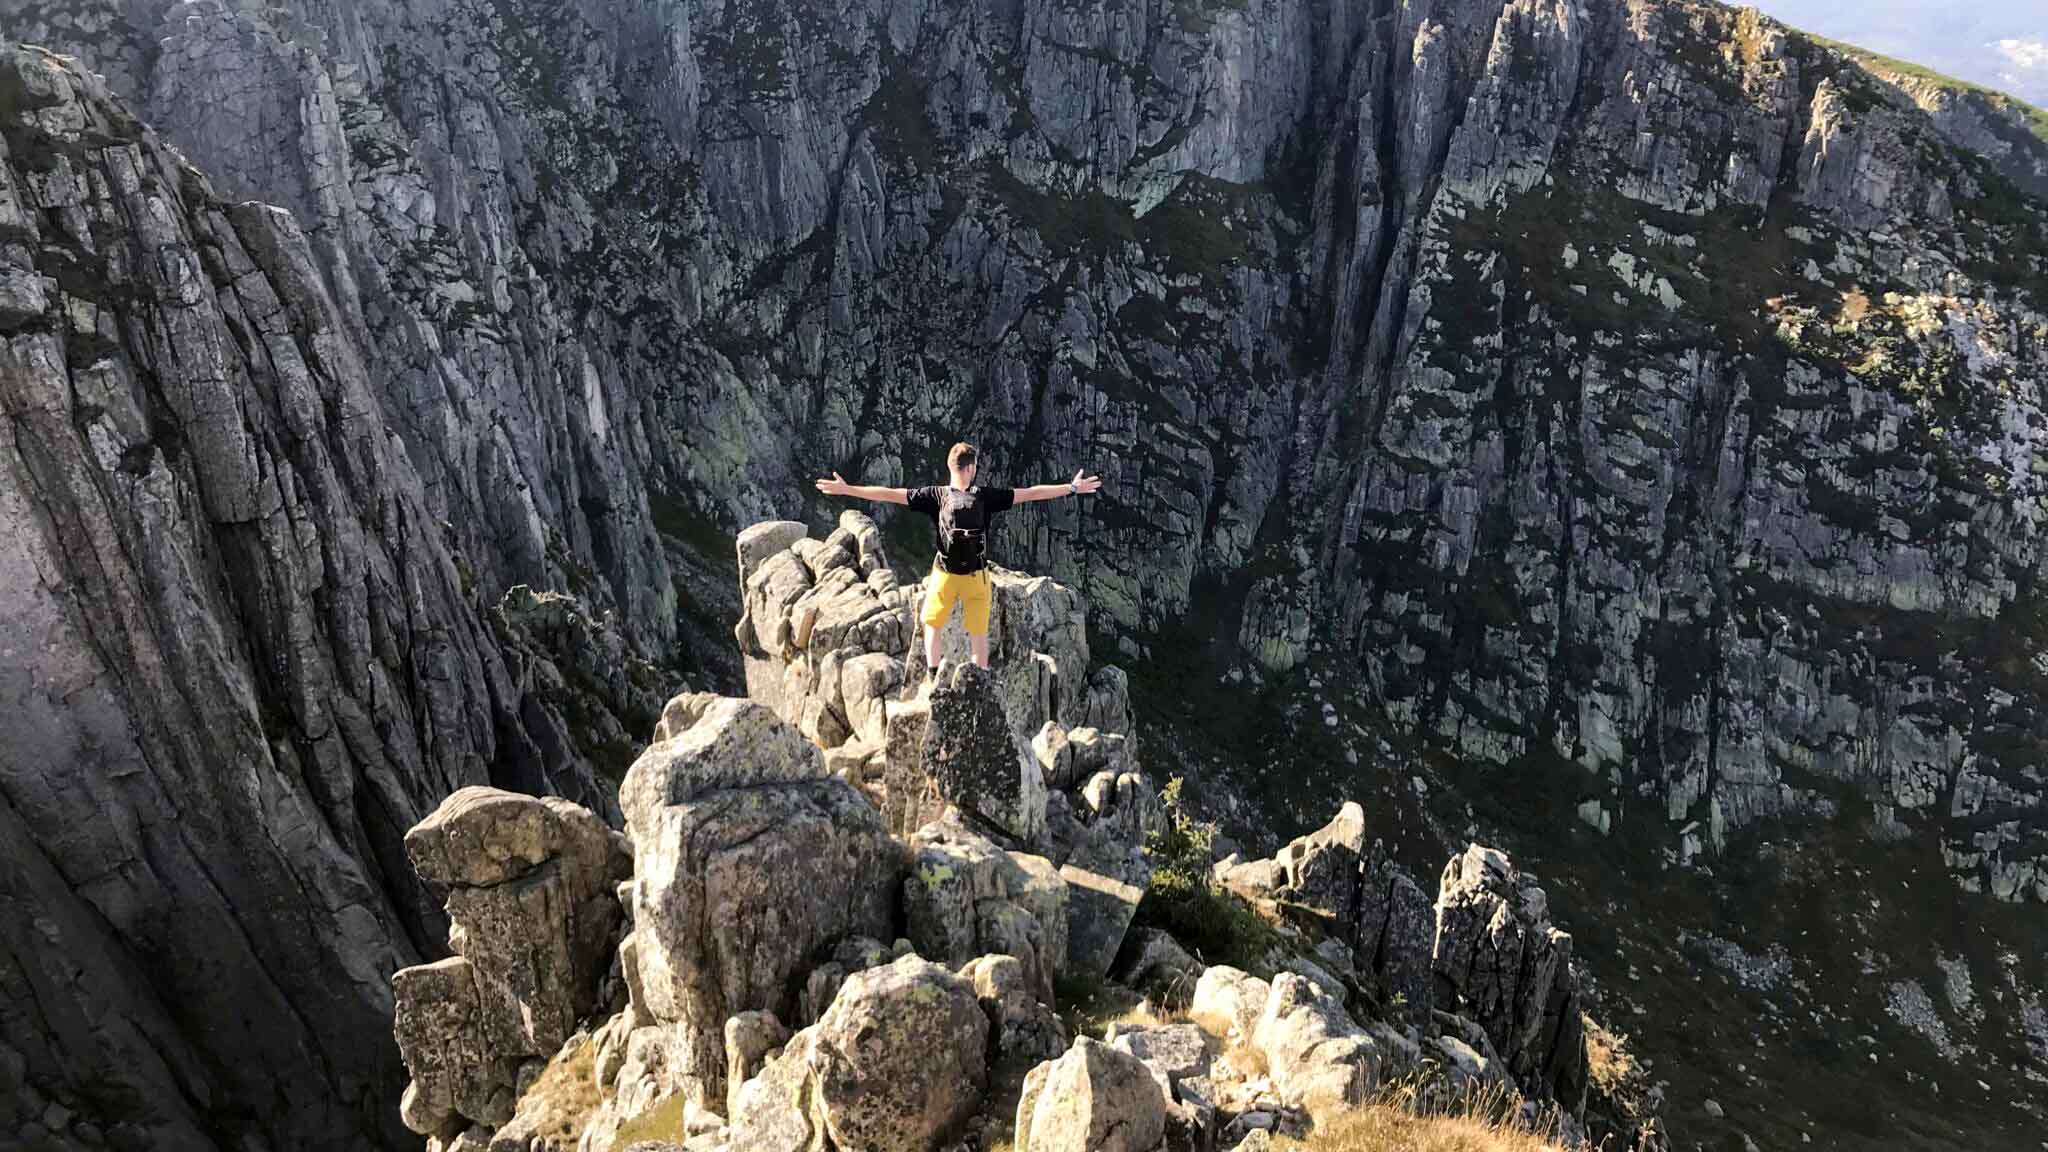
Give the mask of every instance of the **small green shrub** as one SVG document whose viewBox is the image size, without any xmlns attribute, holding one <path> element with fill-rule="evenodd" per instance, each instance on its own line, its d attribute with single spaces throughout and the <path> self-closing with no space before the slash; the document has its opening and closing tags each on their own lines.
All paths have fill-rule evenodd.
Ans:
<svg viewBox="0 0 2048 1152">
<path fill-rule="evenodd" d="M 1137 912 L 1137 923 L 1167 932 L 1206 963 L 1225 964 L 1257 973 L 1269 966 L 1267 958 L 1277 940 L 1277 933 L 1245 899 L 1216 885 L 1211 870 L 1215 825 L 1195 818 L 1182 799 L 1184 781 L 1176 777 L 1161 792 L 1166 818 L 1148 838 L 1146 849 L 1154 868 L 1152 883 Z"/>
</svg>

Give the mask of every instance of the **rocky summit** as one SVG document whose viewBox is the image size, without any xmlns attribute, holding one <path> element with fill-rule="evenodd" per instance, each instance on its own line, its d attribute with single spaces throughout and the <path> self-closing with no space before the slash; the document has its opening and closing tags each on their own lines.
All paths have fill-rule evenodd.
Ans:
<svg viewBox="0 0 2048 1152">
<path fill-rule="evenodd" d="M 624 834 L 568 803 L 476 787 L 457 792 L 406 837 L 420 876 L 447 892 L 452 958 L 400 970 L 393 979 L 400 1047 L 410 1075 L 402 1118 L 432 1149 L 595 1151 L 628 1147 L 723 1152 L 979 1149 L 1000 1138 L 1039 1152 L 1209 1150 L 1313 1131 L 1409 1081 L 1456 1101 L 1487 1093 L 1574 1140 L 1619 1138 L 1645 1150 L 1666 1148 L 1657 1119 L 1608 1085 L 1589 1110 L 1591 1062 L 1570 935 L 1550 924 L 1544 890 L 1495 849 L 1473 845 L 1447 865 L 1436 901 L 1420 917 L 1360 911 L 1406 876 L 1367 835 L 1358 804 L 1266 862 L 1192 860 L 1210 914 L 1243 920 L 1233 951 L 1254 970 L 1200 960 L 1159 927 L 1131 928 L 1153 870 L 1187 867 L 1157 835 L 1170 812 L 1131 759 L 1072 794 L 1015 733 L 1062 697 L 1011 696 L 1002 686 L 1057 659 L 1034 645 L 1069 633 L 1019 628 L 992 669 L 946 661 L 893 687 L 888 702 L 923 711 L 923 741 L 896 741 L 837 767 L 809 730 L 847 740 L 852 724 L 827 724 L 834 679 L 871 655 L 856 637 L 901 638 L 913 601 L 892 588 L 858 612 L 792 598 L 778 616 L 753 594 L 802 568 L 816 589 L 848 588 L 857 553 L 832 542 L 873 531 L 851 512 L 825 544 L 782 526 L 754 526 L 737 540 L 750 608 L 739 634 L 778 637 L 777 705 L 703 693 L 676 696 L 621 788 Z M 1005 577 L 998 585 L 1005 619 L 1057 620 L 1039 601 L 1080 608 L 1069 588 Z M 1062 999 L 1103 995 L 1118 988 L 1137 1006 L 1094 1033 L 1071 1034 Z M 1085 650 L 1061 652 L 1068 675 L 1092 684 Z M 892 837 L 884 821 L 914 810 L 930 820 Z M 1135 872 L 1096 872 L 1109 859 L 1144 861 Z M 1005 823 L 1028 794 L 1035 821 Z M 865 622 L 827 640 L 824 620 Z"/>
<path fill-rule="evenodd" d="M 898 0 L 0 0 L 0 1148 L 386 1148 L 611 1132 L 670 1107 L 691 1139 L 869 1142 L 868 1080 L 833 1027 L 887 1018 L 902 997 L 983 1006 L 990 1066 L 925 1067 L 909 1131 L 985 1133 L 1012 1065 L 1045 1060 L 1019 1144 L 1154 1130 L 1126 1055 L 1163 1074 L 1161 1139 L 1294 1131 L 1371 1068 L 1441 1066 L 1612 1135 L 1628 1116 L 1707 1147 L 2033 1148 L 2048 1117 L 2048 625 L 2041 594 L 2048 121 L 2022 105 L 1705 0 L 1137 0 L 930 4 Z M 824 504 L 812 477 L 927 484 L 955 439 L 978 443 L 989 483 L 1102 474 L 1101 493 L 1016 509 L 998 527 L 989 671 L 953 629 L 927 669 L 915 612 L 931 541 L 914 514 Z M 1225 998 L 1284 1014 L 1290 1039 L 1246 1019 L 1208 1074 L 1060 1019 L 1071 980 L 1177 998 L 1220 965 L 1260 981 Z M 964 1054 L 963 1014 L 890 1035 Z"/>
</svg>

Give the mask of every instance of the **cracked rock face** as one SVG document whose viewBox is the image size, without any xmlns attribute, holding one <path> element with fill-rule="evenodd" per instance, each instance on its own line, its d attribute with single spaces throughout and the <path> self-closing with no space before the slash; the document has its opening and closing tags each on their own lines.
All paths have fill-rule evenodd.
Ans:
<svg viewBox="0 0 2048 1152">
<path fill-rule="evenodd" d="M 1577 974 L 1572 963 L 1572 937 L 1549 922 L 1546 893 L 1497 850 L 1474 844 L 1446 865 L 1437 899 L 1437 929 L 1434 962 L 1437 985 L 1436 1004 L 1475 1020 L 1507 1063 L 1509 1074 L 1534 1095 L 1556 1099 L 1570 1112 L 1579 1108 L 1586 1092 L 1587 1063 Z"/>
<path fill-rule="evenodd" d="M 441 954 L 448 921 L 406 861 L 403 832 L 459 787 L 503 780 L 527 791 L 597 794 L 570 727 L 507 670 L 520 642 L 495 636 L 445 540 L 419 476 L 383 416 L 369 367 L 300 222 L 260 203 L 229 204 L 81 68 L 38 50 L 0 44 L 0 529 L 0 697 L 0 872 L 7 880 L 0 936 L 17 943 L 0 963 L 0 1017 L 33 1092 L 71 1118 L 45 1134 L 61 1143 L 118 1137 L 165 1147 L 209 1147 L 228 1107 L 246 1139 L 307 1147 L 397 1144 L 402 1068 L 391 1040 L 390 972 Z"/>
<path fill-rule="evenodd" d="M 621 840 L 592 812 L 556 798 L 540 799 L 481 786 L 458 790 L 406 835 L 406 848 L 420 877 L 445 890 L 452 958 L 399 971 L 393 978 L 396 1038 L 412 1078 L 404 1100 L 403 1119 L 416 1133 L 450 1139 L 472 1123 L 496 1128 L 511 1119 L 521 1065 L 553 1056 L 597 1002 L 597 985 L 610 963 L 621 913 L 616 888 L 633 873 L 630 855 Z"/>
<path fill-rule="evenodd" d="M 874 805 L 846 782 L 826 777 L 820 752 L 765 706 L 751 701 L 700 696 L 677 698 L 665 712 L 661 740 L 642 753 L 620 789 L 635 856 L 633 1012 L 651 1023 L 672 1025 L 669 1079 L 694 1104 L 715 1109 L 726 1102 L 724 1022 L 739 1011 L 766 1009 L 783 1019 L 797 1018 L 795 979 L 811 968 L 815 951 L 847 935 L 893 939 L 894 909 L 903 868 L 902 849 L 889 838 Z"/>
</svg>

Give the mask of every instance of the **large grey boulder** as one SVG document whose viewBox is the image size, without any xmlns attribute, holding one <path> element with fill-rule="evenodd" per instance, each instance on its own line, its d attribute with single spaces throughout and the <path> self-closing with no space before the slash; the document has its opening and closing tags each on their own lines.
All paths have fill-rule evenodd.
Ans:
<svg viewBox="0 0 2048 1152">
<path fill-rule="evenodd" d="M 758 522 L 743 529 L 735 540 L 739 583 L 744 588 L 752 576 L 768 558 L 787 550 L 798 541 L 807 537 L 808 531 L 802 522 L 781 520 Z"/>
<path fill-rule="evenodd" d="M 1047 790 L 1043 772 L 1016 736 L 993 674 L 970 662 L 943 661 L 933 679 L 919 765 L 936 794 L 973 826 L 985 828 L 1023 847 L 1039 842 L 1045 834 Z"/>
<path fill-rule="evenodd" d="M 1276 857 L 1284 877 L 1277 894 L 1280 898 L 1307 906 L 1329 917 L 1336 935 L 1347 940 L 1355 935 L 1360 883 L 1366 847 L 1365 812 L 1357 802 L 1346 802 L 1333 820 L 1320 829 L 1291 841 Z"/>
<path fill-rule="evenodd" d="M 1349 1016 L 1338 999 L 1314 981 L 1288 971 L 1276 976 L 1251 1034 L 1285 1103 L 1319 1122 L 1362 1103 L 1379 1082 L 1389 1058 L 1379 1043 Z"/>
<path fill-rule="evenodd" d="M 1205 969 L 1198 979 L 1188 1009 L 1189 1019 L 1230 1044 L 1250 1043 L 1273 988 L 1267 981 L 1230 966 L 1216 965 Z"/>
<path fill-rule="evenodd" d="M 1588 1077 L 1577 974 L 1572 964 L 1572 937 L 1549 923 L 1546 894 L 1533 878 L 1515 869 L 1505 853 L 1475 844 L 1446 864 L 1437 900 L 1434 967 L 1438 1007 L 1468 1017 L 1482 1027 L 1518 1084 L 1537 1097 L 1554 1099 L 1571 1113 L 1583 1105 Z"/>
<path fill-rule="evenodd" d="M 1141 1059 L 1084 1035 L 1058 1060 L 1036 1066 L 1027 1076 L 1017 1112 L 1014 1141 L 1017 1152 L 1155 1152 L 1165 1134 L 1168 1102 L 1161 1083 Z"/>
<path fill-rule="evenodd" d="M 484 787 L 459 789 L 406 836 L 407 850 L 421 877 L 445 891 L 455 957 L 401 970 L 393 978 L 396 1038 L 412 1078 L 403 1103 L 403 1119 L 415 1132 L 438 1135 L 459 1117 L 494 1128 L 511 1118 L 520 1065 L 554 1056 L 596 1002 L 621 914 L 615 888 L 630 873 L 630 860 L 619 838 L 594 814 L 560 799 L 524 796 Z"/>
<path fill-rule="evenodd" d="M 988 1020 L 970 982 L 916 956 L 906 956 L 893 963 L 850 975 L 817 1027 L 807 1058 L 814 1078 L 817 1125 L 837 1148 L 897 1152 L 927 1152 L 978 1109 L 987 1081 Z"/>
<path fill-rule="evenodd" d="M 1068 964 L 1075 973 L 1093 977 L 1105 975 L 1113 965 L 1151 879 L 1151 863 L 1141 847 L 1109 835 L 1087 833 L 1059 870 L 1067 886 Z"/>
<path fill-rule="evenodd" d="M 1137 1057 L 1160 1074 L 1175 1089 L 1184 1081 L 1209 1076 L 1214 1060 L 1214 1042 L 1199 1025 L 1191 1022 L 1159 1025 L 1112 1025 L 1106 1041 L 1112 1047 Z"/>
<path fill-rule="evenodd" d="M 670 736 L 645 751 L 621 785 L 621 802 L 638 858 L 633 895 L 635 978 L 632 984 L 634 1010 L 676 1030 L 671 1076 L 695 1103 L 713 1108 L 725 1104 L 724 1023 L 732 1015 L 757 1008 L 794 1019 L 797 984 L 820 949 L 849 934 L 892 939 L 895 900 L 902 872 L 902 848 L 889 838 L 873 805 L 850 784 L 827 777 L 818 750 L 764 706 L 751 701 L 694 697 L 673 706 L 663 723 Z"/>
<path fill-rule="evenodd" d="M 906 937 L 927 957 L 957 967 L 985 954 L 1015 956 L 1036 998 L 1050 1005 L 1055 980 L 1069 971 L 1069 888 L 1060 873 L 1041 857 L 1004 850 L 986 838 L 946 821 L 921 828 L 913 839 L 914 858 L 902 884 Z"/>
</svg>

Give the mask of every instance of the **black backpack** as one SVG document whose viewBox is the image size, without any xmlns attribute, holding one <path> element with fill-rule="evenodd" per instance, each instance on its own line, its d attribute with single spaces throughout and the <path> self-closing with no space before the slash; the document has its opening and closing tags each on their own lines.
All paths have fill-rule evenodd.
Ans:
<svg viewBox="0 0 2048 1152">
<path fill-rule="evenodd" d="M 983 511 L 978 518 L 983 522 L 977 525 L 960 525 L 953 520 L 957 513 L 966 512 L 971 516 L 978 511 L 978 488 L 961 491 L 949 489 L 941 494 L 941 508 L 937 519 L 938 561 L 942 569 L 953 574 L 970 574 L 984 568 L 986 563 L 987 514 Z"/>
</svg>

